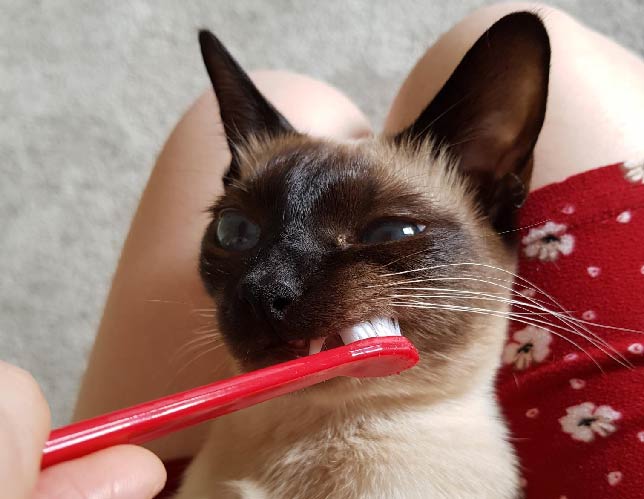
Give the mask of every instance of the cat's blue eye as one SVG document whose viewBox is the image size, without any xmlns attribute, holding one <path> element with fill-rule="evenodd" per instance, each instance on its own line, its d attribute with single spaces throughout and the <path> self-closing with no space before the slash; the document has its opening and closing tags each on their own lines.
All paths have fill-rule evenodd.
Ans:
<svg viewBox="0 0 644 499">
<path fill-rule="evenodd" d="M 219 216 L 216 229 L 216 234 L 219 245 L 225 250 L 238 252 L 248 250 L 257 245 L 260 235 L 260 228 L 240 211 L 230 209 L 222 212 Z"/>
<path fill-rule="evenodd" d="M 397 241 L 407 237 L 413 236 L 422 233 L 427 226 L 407 221 L 391 220 L 386 220 L 371 225 L 363 234 L 361 240 L 363 243 L 370 244 Z"/>
</svg>

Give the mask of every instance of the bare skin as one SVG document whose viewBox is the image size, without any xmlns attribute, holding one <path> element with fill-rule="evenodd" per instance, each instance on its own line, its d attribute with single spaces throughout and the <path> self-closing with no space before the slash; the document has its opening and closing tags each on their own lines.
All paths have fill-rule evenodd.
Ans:
<svg viewBox="0 0 644 499">
<path fill-rule="evenodd" d="M 35 380 L 23 370 L 0 361 L 0 462 L 0 482 L 2 486 L 2 497 L 16 499 L 76 498 L 87 497 L 98 499 L 149 499 L 155 496 L 164 484 L 166 475 L 163 465 L 154 454 L 137 446 L 130 445 L 113 447 L 90 455 L 54 466 L 40 472 L 42 449 L 50 430 L 50 415 L 48 406 Z"/>
<path fill-rule="evenodd" d="M 208 220 L 204 210 L 222 191 L 221 177 L 230 159 L 211 90 L 199 98 L 178 124 L 158 158 L 132 224 L 114 279 L 76 409 L 76 420 L 211 381 L 230 374 L 223 349 L 195 348 L 190 355 L 178 356 L 177 351 L 195 337 L 194 331 L 212 320 L 192 312 L 196 309 L 213 309 L 213 304 L 202 289 L 197 273 L 198 244 Z M 495 21 L 507 13 L 530 9 L 541 13 L 550 34 L 553 52 L 549 104 L 545 125 L 536 148 L 532 190 L 594 167 L 644 155 L 641 138 L 644 107 L 644 62 L 620 46 L 581 25 L 562 12 L 537 4 L 498 4 L 472 13 L 438 40 L 413 69 L 394 102 L 385 123 L 384 132 L 395 132 L 409 124 L 435 95 L 472 43 Z M 259 72 L 252 75 L 259 88 L 296 127 L 313 135 L 345 139 L 370 134 L 370 126 L 360 111 L 338 91 L 318 81 L 285 72 Z M 196 428 L 158 441 L 148 446 L 164 459 L 194 455 L 203 437 L 203 428 Z"/>
</svg>

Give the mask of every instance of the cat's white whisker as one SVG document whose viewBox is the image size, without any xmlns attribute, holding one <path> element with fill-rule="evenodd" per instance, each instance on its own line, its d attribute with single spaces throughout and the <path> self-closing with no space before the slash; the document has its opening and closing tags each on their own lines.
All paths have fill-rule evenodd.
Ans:
<svg viewBox="0 0 644 499">
<path fill-rule="evenodd" d="M 396 307 L 416 308 L 427 309 L 449 310 L 467 312 L 493 316 L 497 317 L 508 318 L 508 314 L 498 311 L 492 311 L 485 309 L 478 309 L 470 307 L 464 307 L 434 304 L 417 304 L 400 302 L 400 303 L 393 302 L 389 305 Z M 574 346 L 590 358 L 592 362 L 596 365 L 601 372 L 604 372 L 601 366 L 591 354 L 580 345 L 573 340 L 553 330 L 539 326 L 535 326 L 541 328 L 560 338 Z M 528 325 L 534 325 L 530 321 L 520 318 L 518 318 L 514 321 Z"/>
<path fill-rule="evenodd" d="M 381 297 L 381 299 L 393 298 L 398 299 L 413 298 L 417 299 L 421 298 L 425 299 L 429 298 L 436 299 L 454 299 L 473 300 L 490 301 L 514 305 L 524 310 L 532 308 L 528 304 L 524 304 L 515 300 L 492 296 L 488 297 L 482 296 L 472 296 L 457 294 L 443 293 L 445 294 L 397 294 L 389 295 L 386 297 Z M 512 312 L 518 315 L 551 316 L 551 314 L 547 311 L 535 312 Z"/>
<path fill-rule="evenodd" d="M 409 294 L 397 295 L 391 295 L 392 298 L 408 298 L 412 297 L 421 298 L 471 299 L 495 301 L 517 306 L 524 310 L 540 310 L 539 315 L 552 316 L 558 319 L 569 327 L 565 327 L 548 321 L 533 319 L 534 321 L 554 327 L 560 328 L 564 331 L 580 336 L 611 358 L 625 367 L 632 367 L 632 363 L 627 359 L 609 343 L 599 336 L 586 328 L 583 328 L 588 335 L 585 334 L 575 327 L 569 317 L 550 310 L 538 303 L 530 303 L 509 298 L 505 298 L 478 292 L 471 292 L 467 290 L 458 290 L 447 288 L 424 288 L 426 289 L 445 292 L 454 294 L 436 295 L 425 295 L 427 296 Z M 510 318 L 515 318 L 520 316 L 537 315 L 533 313 L 508 312 Z M 403 288 L 416 291 L 417 288 Z M 475 296 L 470 296 L 466 293 L 475 293 Z M 532 298 L 525 298 L 532 301 Z"/>
<path fill-rule="evenodd" d="M 531 317 L 530 324 L 543 329 L 556 328 L 568 333 L 581 337 L 597 348 L 603 353 L 616 362 L 626 368 L 632 368 L 633 364 L 611 345 L 600 337 L 591 333 L 591 338 L 578 330 L 571 327 L 567 327 L 547 321 Z M 496 311 L 485 309 L 481 309 L 500 314 L 504 314 L 507 318 L 516 322 L 526 323 L 527 322 L 518 318 L 529 316 L 534 314 L 527 314 L 515 312 L 510 312 Z M 420 305 L 426 304 L 426 302 L 412 300 L 408 302 Z M 433 304 L 436 305 L 445 305 L 443 304 Z"/>
<path fill-rule="evenodd" d="M 209 345 L 222 343 L 223 339 L 218 335 L 206 334 L 208 335 L 201 335 L 188 341 L 178 348 L 169 362 L 174 363 L 182 357 L 196 350 L 199 350 Z"/>
<path fill-rule="evenodd" d="M 146 299 L 145 302 L 147 303 L 151 303 L 168 304 L 177 305 L 192 306 L 192 303 L 184 302 L 175 300 L 159 299 Z"/>
<path fill-rule="evenodd" d="M 596 325 L 593 323 L 575 318 L 566 310 L 550 295 L 526 279 L 514 273 L 492 265 L 474 262 L 460 262 L 462 263 L 444 264 L 418 269 L 413 269 L 406 271 L 381 275 L 381 277 L 405 274 L 419 271 L 463 265 L 479 266 L 502 272 L 511 276 L 525 283 L 524 289 L 529 288 L 544 296 L 563 313 L 547 309 L 552 315 L 579 332 L 578 328 L 582 329 L 600 343 L 629 365 L 632 364 L 611 345 L 585 326 L 585 324 Z M 515 291 L 509 286 L 505 286 L 483 279 L 478 279 L 470 277 L 440 277 L 438 278 L 425 278 L 403 281 L 403 283 L 408 283 L 421 282 L 425 280 L 458 280 L 462 279 L 471 280 L 475 280 L 500 287 L 512 292 Z M 543 303 L 543 301 L 532 297 L 524 296 L 524 298 L 534 303 Z M 627 328 L 620 328 L 612 326 L 596 324 L 600 327 L 609 329 L 622 330 Z M 642 333 L 633 329 L 631 332 Z M 393 283 L 387 283 L 392 287 Z M 581 333 L 580 336 L 585 337 Z"/>
<path fill-rule="evenodd" d="M 179 369 L 175 372 L 175 379 L 183 372 L 187 369 L 198 360 L 206 355 L 214 352 L 225 345 L 221 342 L 201 352 Z"/>
</svg>

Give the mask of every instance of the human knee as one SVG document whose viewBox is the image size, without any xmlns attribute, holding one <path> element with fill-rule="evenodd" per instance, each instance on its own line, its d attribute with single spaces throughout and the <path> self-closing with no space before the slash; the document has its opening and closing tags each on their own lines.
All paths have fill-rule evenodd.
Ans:
<svg viewBox="0 0 644 499">
<path fill-rule="evenodd" d="M 573 17 L 564 11 L 547 4 L 538 2 L 516 2 L 510 1 L 508 2 L 500 2 L 492 4 L 476 9 L 465 18 L 465 20 L 470 19 L 476 20 L 481 19 L 491 24 L 500 18 L 508 14 L 515 12 L 526 11 L 534 13 L 540 16 L 546 24 L 558 25 L 561 23 L 578 23 Z"/>
<path fill-rule="evenodd" d="M 367 119 L 354 103 L 345 95 L 333 86 L 314 78 L 293 72 L 277 70 L 261 70 L 250 72 L 251 77 L 258 88 L 284 115 L 296 129 L 313 135 L 343 139 L 360 137 L 371 133 L 371 127 Z"/>
</svg>

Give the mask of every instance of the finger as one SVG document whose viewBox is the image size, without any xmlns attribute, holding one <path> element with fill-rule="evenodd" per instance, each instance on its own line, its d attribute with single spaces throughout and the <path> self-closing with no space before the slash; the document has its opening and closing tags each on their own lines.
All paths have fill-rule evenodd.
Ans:
<svg viewBox="0 0 644 499">
<path fill-rule="evenodd" d="M 38 477 L 42 450 L 50 428 L 50 414 L 48 406 L 38 385 L 31 375 L 22 369 L 0 361 L 0 482 L 2 490 L 2 497 L 9 497 L 13 499 L 24 499 L 29 497 Z"/>
<path fill-rule="evenodd" d="M 162 488 L 166 479 L 166 471 L 158 457 L 149 451 L 135 445 L 122 445 L 103 450 L 89 455 L 48 468 L 42 472 L 37 484 L 34 499 L 50 499 L 54 498 L 77 499 L 152 499 Z"/>
</svg>

